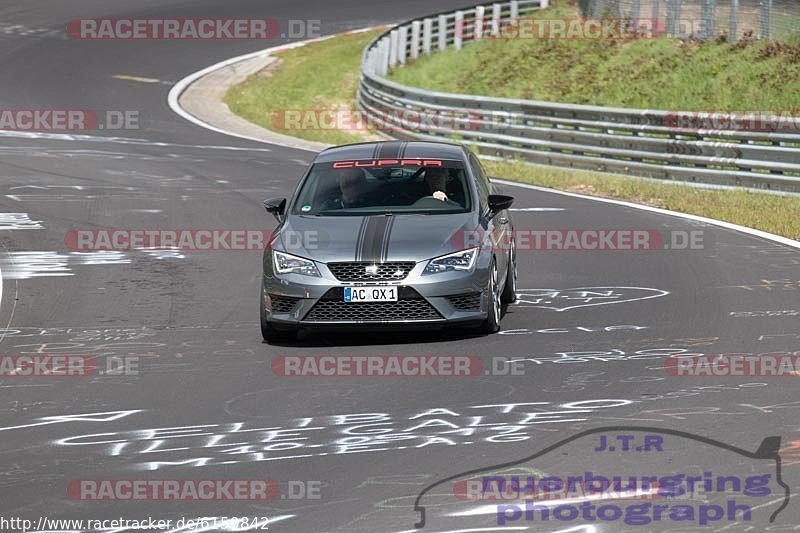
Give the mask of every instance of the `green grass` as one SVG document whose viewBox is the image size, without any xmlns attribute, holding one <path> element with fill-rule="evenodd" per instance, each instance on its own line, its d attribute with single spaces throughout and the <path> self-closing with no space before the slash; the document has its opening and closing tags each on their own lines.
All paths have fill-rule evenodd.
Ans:
<svg viewBox="0 0 800 533">
<path fill-rule="evenodd" d="M 727 221 L 800 240 L 800 197 L 780 196 L 742 190 L 725 190 L 705 189 L 609 174 L 528 165 L 524 163 L 485 161 L 489 174 L 511 180 L 586 194 L 621 199 Z M 282 63 L 268 76 L 256 75 L 229 90 L 226 100 L 233 110 L 249 120 L 275 130 L 271 115 L 285 109 L 322 108 L 334 106 L 353 109 L 361 51 L 375 34 L 363 34 L 336 38 L 282 53 Z M 307 139 L 333 143 L 342 143 L 363 140 L 363 135 L 325 130 L 276 130 Z"/>
<path fill-rule="evenodd" d="M 741 189 L 727 190 L 699 188 L 672 182 L 665 183 L 637 178 L 618 176 L 595 172 L 560 169 L 529 165 L 519 162 L 483 161 L 487 171 L 490 175 L 531 184 L 585 194 L 630 201 L 680 212 L 713 218 L 800 240 L 800 196 L 782 196 L 761 193 Z"/>
<path fill-rule="evenodd" d="M 322 127 L 316 124 L 326 111 L 342 110 L 342 116 L 349 116 L 354 110 L 355 96 L 359 79 L 359 62 L 362 51 L 380 32 L 368 32 L 339 37 L 276 53 L 282 63 L 273 69 L 250 76 L 245 82 L 232 87 L 227 91 L 224 100 L 233 112 L 249 121 L 271 130 L 309 140 L 334 144 L 341 144 L 365 140 L 365 131 L 348 132 L 326 128 L 324 118 Z M 300 127 L 287 127 L 286 112 L 292 113 L 302 111 Z"/>
<path fill-rule="evenodd" d="M 490 39 L 465 46 L 460 52 L 452 49 L 421 58 L 412 64 L 394 70 L 389 78 L 400 83 L 438 91 L 594 105 L 675 110 L 756 111 L 792 110 L 800 108 L 800 40 L 784 43 L 763 41 L 711 42 L 684 41 L 668 38 L 634 40 Z M 557 0 L 552 7 L 535 15 L 542 18 L 576 18 L 579 12 L 571 0 Z"/>
</svg>

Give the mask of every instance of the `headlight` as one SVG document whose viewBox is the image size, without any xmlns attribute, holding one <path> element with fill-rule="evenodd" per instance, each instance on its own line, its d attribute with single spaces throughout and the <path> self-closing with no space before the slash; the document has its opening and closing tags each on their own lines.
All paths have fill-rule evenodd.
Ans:
<svg viewBox="0 0 800 533">
<path fill-rule="evenodd" d="M 285 274 L 292 273 L 317 277 L 321 276 L 314 262 L 310 260 L 295 256 L 286 253 L 273 250 L 273 261 L 275 272 L 279 274 Z"/>
<path fill-rule="evenodd" d="M 474 268 L 479 248 L 472 248 L 443 256 L 430 260 L 422 274 L 432 274 L 451 271 L 470 271 Z"/>
</svg>

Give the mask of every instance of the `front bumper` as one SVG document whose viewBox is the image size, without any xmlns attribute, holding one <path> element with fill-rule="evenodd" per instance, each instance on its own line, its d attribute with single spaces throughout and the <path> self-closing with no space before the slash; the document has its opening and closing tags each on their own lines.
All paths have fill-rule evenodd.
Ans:
<svg viewBox="0 0 800 533">
<path fill-rule="evenodd" d="M 486 288 L 488 284 L 488 268 L 481 268 L 480 262 L 472 272 L 449 272 L 423 276 L 422 272 L 428 262 L 419 262 L 401 281 L 350 282 L 338 280 L 324 263 L 317 263 L 321 277 L 313 277 L 294 274 L 275 276 L 265 274 L 262 300 L 268 321 L 276 326 L 312 328 L 334 328 L 368 326 L 372 329 L 386 327 L 390 329 L 406 326 L 415 328 L 436 327 L 480 322 L 486 318 L 488 307 Z M 398 286 L 398 302 L 345 303 L 343 299 L 344 286 Z"/>
</svg>

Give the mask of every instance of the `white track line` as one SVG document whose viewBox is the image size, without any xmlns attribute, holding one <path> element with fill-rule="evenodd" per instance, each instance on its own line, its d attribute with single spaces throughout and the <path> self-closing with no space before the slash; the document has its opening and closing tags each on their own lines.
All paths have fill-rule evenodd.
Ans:
<svg viewBox="0 0 800 533">
<path fill-rule="evenodd" d="M 500 184 L 567 196 L 628 207 L 651 212 L 705 223 L 744 233 L 783 244 L 800 250 L 800 241 L 735 224 L 710 218 L 694 215 L 618 200 L 585 195 L 516 182 L 504 180 L 492 180 Z"/>
<path fill-rule="evenodd" d="M 180 95 L 193 83 L 203 76 L 227 66 L 258 57 L 267 56 L 275 52 L 304 46 L 312 43 L 324 41 L 338 36 L 361 33 L 385 27 L 382 25 L 349 31 L 308 40 L 285 44 L 246 54 L 231 58 L 212 65 L 189 75 L 177 82 L 170 90 L 168 94 L 168 105 L 176 113 L 185 119 L 197 125 L 219 133 L 248 140 L 269 144 L 281 144 L 274 142 L 268 142 L 262 139 L 221 129 L 195 117 L 182 108 L 179 102 Z M 314 152 L 318 150 L 298 146 L 291 146 L 294 148 Z"/>
</svg>

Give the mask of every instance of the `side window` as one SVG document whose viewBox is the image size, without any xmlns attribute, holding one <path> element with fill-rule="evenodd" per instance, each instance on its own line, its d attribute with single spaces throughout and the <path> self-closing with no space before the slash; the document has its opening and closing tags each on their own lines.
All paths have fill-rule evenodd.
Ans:
<svg viewBox="0 0 800 533">
<path fill-rule="evenodd" d="M 490 193 L 490 183 L 477 158 L 474 154 L 470 153 L 469 156 L 469 160 L 472 171 L 476 179 L 476 183 L 480 201 L 481 209 L 485 208 L 488 204 L 488 197 Z"/>
</svg>

